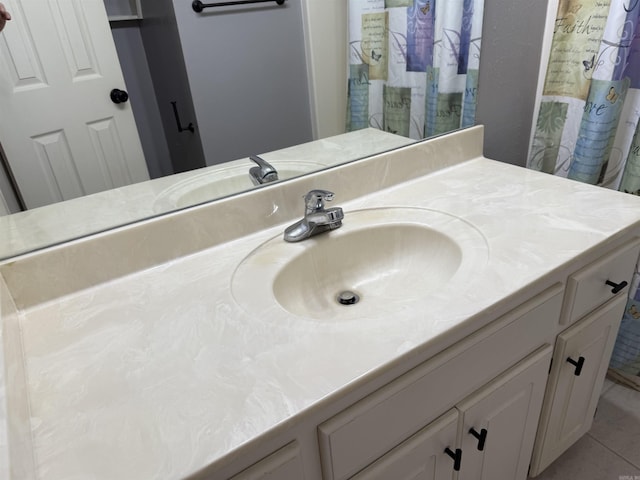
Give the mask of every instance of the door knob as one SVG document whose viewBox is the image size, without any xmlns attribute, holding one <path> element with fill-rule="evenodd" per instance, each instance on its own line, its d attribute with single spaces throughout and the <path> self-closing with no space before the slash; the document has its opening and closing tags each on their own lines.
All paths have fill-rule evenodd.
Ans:
<svg viewBox="0 0 640 480">
<path fill-rule="evenodd" d="M 122 103 L 127 102 L 129 97 L 127 92 L 122 90 L 117 89 L 113 89 L 110 93 L 110 97 L 113 103 L 118 104 Z"/>
</svg>

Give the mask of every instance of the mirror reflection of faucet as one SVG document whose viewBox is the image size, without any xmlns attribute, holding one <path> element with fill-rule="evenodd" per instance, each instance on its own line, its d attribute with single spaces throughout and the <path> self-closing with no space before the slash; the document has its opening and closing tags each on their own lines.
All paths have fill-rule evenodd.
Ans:
<svg viewBox="0 0 640 480">
<path fill-rule="evenodd" d="M 256 156 L 250 156 L 250 160 L 258 165 L 249 169 L 249 174 L 254 185 L 259 185 L 279 180 L 277 171 L 273 166 L 259 156 L 255 155 Z"/>
<path fill-rule="evenodd" d="M 304 196 L 305 208 L 305 213 L 302 219 L 286 228 L 284 234 L 284 240 L 288 242 L 298 242 L 318 234 L 341 227 L 344 216 L 342 208 L 337 207 L 326 209 L 324 202 L 328 202 L 332 201 L 334 197 L 334 193 L 326 190 L 312 190 Z"/>
</svg>

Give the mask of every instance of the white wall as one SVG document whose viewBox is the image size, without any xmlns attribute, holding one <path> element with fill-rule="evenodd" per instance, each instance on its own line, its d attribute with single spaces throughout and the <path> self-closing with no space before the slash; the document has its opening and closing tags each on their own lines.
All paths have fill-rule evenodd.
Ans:
<svg viewBox="0 0 640 480">
<path fill-rule="evenodd" d="M 310 98 L 314 139 L 340 134 L 346 130 L 347 74 L 347 0 L 302 0 L 305 26 L 305 36 L 310 84 Z"/>
</svg>

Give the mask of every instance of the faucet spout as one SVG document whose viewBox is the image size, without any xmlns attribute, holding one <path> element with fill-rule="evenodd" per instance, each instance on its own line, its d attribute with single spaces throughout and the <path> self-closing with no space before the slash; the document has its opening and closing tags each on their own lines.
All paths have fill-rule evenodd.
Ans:
<svg viewBox="0 0 640 480">
<path fill-rule="evenodd" d="M 333 201 L 334 193 L 324 190 L 313 190 L 305 195 L 305 214 L 302 219 L 286 228 L 284 234 L 284 240 L 290 242 L 297 242 L 318 234 L 341 227 L 344 216 L 344 211 L 339 207 L 325 209 L 324 201 Z"/>
<path fill-rule="evenodd" d="M 276 181 L 279 180 L 277 170 L 270 164 L 259 156 L 255 155 L 256 156 L 250 156 L 250 160 L 258 165 L 249 169 L 249 174 L 254 185 L 258 185 Z"/>
</svg>

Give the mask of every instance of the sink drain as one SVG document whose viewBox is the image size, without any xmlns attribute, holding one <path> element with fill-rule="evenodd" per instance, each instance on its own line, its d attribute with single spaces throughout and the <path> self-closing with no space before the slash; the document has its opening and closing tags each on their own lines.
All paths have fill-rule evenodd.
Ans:
<svg viewBox="0 0 640 480">
<path fill-rule="evenodd" d="M 339 293 L 336 298 L 338 302 L 342 305 L 353 305 L 357 303 L 360 299 L 359 295 L 352 291 L 346 290 Z"/>
</svg>

